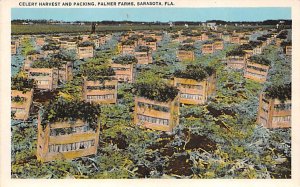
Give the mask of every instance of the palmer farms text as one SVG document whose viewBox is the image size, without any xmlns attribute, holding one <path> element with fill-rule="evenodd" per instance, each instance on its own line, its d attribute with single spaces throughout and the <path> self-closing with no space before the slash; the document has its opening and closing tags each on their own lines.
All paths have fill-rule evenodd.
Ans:
<svg viewBox="0 0 300 187">
<path fill-rule="evenodd" d="M 117 2 L 111 1 L 112 2 L 107 1 L 97 2 L 63 2 L 65 1 L 57 2 L 49 2 L 43 1 L 45 2 L 19 2 L 19 6 L 26 7 L 33 7 L 37 6 L 44 7 L 63 6 L 76 6 L 80 7 L 85 6 L 89 7 L 94 6 L 171 6 L 175 5 L 174 2 L 169 1 L 162 2 L 164 1 L 146 1 L 136 2 L 126 1 L 122 2 L 122 1 Z"/>
</svg>

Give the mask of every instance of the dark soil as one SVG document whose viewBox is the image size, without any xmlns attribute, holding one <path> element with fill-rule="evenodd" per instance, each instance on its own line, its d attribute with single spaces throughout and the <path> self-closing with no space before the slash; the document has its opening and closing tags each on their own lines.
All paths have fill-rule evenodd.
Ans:
<svg viewBox="0 0 300 187">
<path fill-rule="evenodd" d="M 128 147 L 128 143 L 122 138 L 118 138 L 115 142 L 116 143 L 118 148 L 121 149 L 126 149 Z"/>
<path fill-rule="evenodd" d="M 150 176 L 151 169 L 143 165 L 139 165 L 141 166 L 138 166 L 138 171 L 137 169 L 138 177 L 141 178 L 149 178 Z"/>
<path fill-rule="evenodd" d="M 37 159 L 36 155 L 31 155 L 33 156 L 27 157 L 28 158 L 21 160 L 15 161 L 11 164 L 23 164 L 27 163 L 31 160 L 36 160 Z"/>
<path fill-rule="evenodd" d="M 163 172 L 163 166 L 162 165 L 158 165 L 157 167 L 156 165 L 156 170 L 161 173 Z"/>
<path fill-rule="evenodd" d="M 31 114 L 37 114 L 39 110 L 39 107 L 35 105 L 33 105 L 33 107 L 31 109 Z"/>
<path fill-rule="evenodd" d="M 224 108 L 221 110 L 219 110 L 209 105 L 208 104 L 207 108 L 209 111 L 212 116 L 213 114 L 213 117 L 217 117 L 224 114 L 227 115 L 229 115 L 234 116 L 236 113 L 228 108 Z"/>
<path fill-rule="evenodd" d="M 196 149 L 200 148 L 205 150 L 207 151 L 211 151 L 216 150 L 216 144 L 212 141 L 204 136 L 202 136 L 191 134 L 191 138 L 189 142 L 187 143 L 185 148 L 188 149 Z"/>
<path fill-rule="evenodd" d="M 121 134 L 118 134 L 117 138 L 115 138 L 109 137 L 104 139 L 104 142 L 111 143 L 112 143 L 116 144 L 119 149 L 126 149 L 128 147 L 128 143 L 124 140 L 126 140 L 126 136 Z"/>
<path fill-rule="evenodd" d="M 275 167 L 271 169 L 271 177 L 275 178 L 276 179 L 290 179 L 291 177 L 291 157 L 285 156 L 287 157 L 287 161 L 284 162 L 275 166 Z M 274 153 L 277 154 L 285 155 L 285 153 L 281 150 L 275 149 Z M 273 146 L 271 146 L 271 148 L 276 148 Z"/>
<path fill-rule="evenodd" d="M 145 158 L 147 159 L 145 160 L 151 161 L 149 162 L 153 162 L 155 159 L 155 157 L 153 156 L 149 156 Z"/>
<path fill-rule="evenodd" d="M 161 153 L 161 155 L 165 157 L 166 156 L 170 157 L 174 154 L 175 150 L 173 147 L 163 147 L 165 148 L 161 148 L 159 152 Z"/>
<path fill-rule="evenodd" d="M 174 135 L 169 135 L 165 133 L 162 133 L 160 136 L 160 138 L 164 139 L 159 141 L 160 142 L 156 142 L 149 146 L 148 148 L 154 150 L 159 149 L 159 150 L 167 146 L 168 143 L 172 142 L 173 138 L 174 140 Z"/>
<path fill-rule="evenodd" d="M 291 179 L 291 158 L 287 158 L 287 161 L 281 164 L 275 166 L 275 168 L 271 173 L 271 177 L 277 179 Z"/>
<path fill-rule="evenodd" d="M 190 160 L 188 155 L 181 155 L 179 156 L 174 156 L 170 158 L 168 166 L 166 168 L 166 174 L 174 174 L 182 176 L 189 176 L 193 173 L 191 169 L 192 165 L 192 161 Z"/>
<path fill-rule="evenodd" d="M 35 91 L 33 95 L 33 101 L 36 102 L 44 103 L 50 101 L 50 100 L 54 100 L 58 93 L 58 91 Z"/>
</svg>

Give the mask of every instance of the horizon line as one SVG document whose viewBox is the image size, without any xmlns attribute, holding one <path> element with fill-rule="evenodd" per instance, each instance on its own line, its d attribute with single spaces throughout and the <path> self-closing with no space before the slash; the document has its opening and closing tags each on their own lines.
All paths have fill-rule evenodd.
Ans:
<svg viewBox="0 0 300 187">
<path fill-rule="evenodd" d="M 179 20 L 189 20 L 197 22 L 202 22 L 205 20 L 221 20 L 234 22 L 245 21 L 250 21 L 255 22 L 273 19 L 291 19 L 291 8 L 283 7 L 257 7 L 259 8 L 247 7 L 238 8 L 232 7 L 214 7 L 212 8 L 38 8 L 40 9 L 32 8 L 12 8 L 11 17 L 13 20 L 18 19 L 35 19 L 60 20 L 68 22 L 87 20 L 94 21 L 100 20 L 133 21 L 139 22 L 143 21 L 151 22 L 155 21 L 165 22 Z"/>
<path fill-rule="evenodd" d="M 268 19 L 256 21 L 252 20 L 253 21 L 246 20 L 248 21 L 235 21 L 217 20 L 211 20 L 199 21 L 185 20 L 167 21 L 157 21 L 159 20 L 153 21 L 140 21 L 122 20 L 103 20 L 99 21 L 81 20 L 70 21 L 68 20 L 63 20 L 45 19 L 23 19 L 17 18 L 19 19 L 12 19 L 11 21 L 25 20 L 32 21 L 45 21 L 62 22 L 107 22 L 105 21 L 114 22 L 144 22 L 148 23 L 155 22 L 163 23 L 174 22 L 192 22 L 196 23 L 215 22 L 226 22 L 230 23 L 239 22 L 256 22 L 273 21 L 292 21 L 292 19 L 284 19 L 286 18 L 280 19 Z"/>
</svg>

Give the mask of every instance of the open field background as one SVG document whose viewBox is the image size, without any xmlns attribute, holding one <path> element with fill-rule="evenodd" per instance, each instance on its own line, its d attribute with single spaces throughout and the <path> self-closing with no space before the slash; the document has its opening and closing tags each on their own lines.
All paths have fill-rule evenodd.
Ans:
<svg viewBox="0 0 300 187">
<path fill-rule="evenodd" d="M 51 33 L 72 33 L 79 32 L 86 33 L 91 31 L 91 25 L 74 25 L 64 24 L 58 25 L 42 24 L 35 24 L 31 25 L 12 25 L 12 34 L 35 34 L 42 33 L 46 34 Z M 120 25 L 122 26 L 116 25 L 97 25 L 96 27 L 96 31 L 118 31 L 139 30 L 162 30 L 167 29 L 170 27 L 166 25 Z M 180 29 L 184 28 L 184 26 L 177 26 L 173 29 Z M 191 28 L 195 28 L 200 26 L 191 26 Z"/>
<path fill-rule="evenodd" d="M 12 35 L 25 34 L 40 34 L 63 33 L 89 33 L 91 30 L 91 25 L 79 25 L 61 24 L 57 25 L 49 24 L 36 24 L 28 25 L 12 24 L 11 27 L 11 31 Z M 140 30 L 166 30 L 170 29 L 169 25 L 137 25 L 123 24 L 121 25 L 97 25 L 96 28 L 96 32 L 115 31 L 119 31 Z M 247 26 L 243 27 L 227 26 L 226 30 L 228 31 L 236 29 L 255 29 L 258 27 L 262 27 L 266 29 L 268 29 L 273 27 L 275 26 L 269 25 L 265 25 L 263 26 Z M 198 25 L 190 25 L 189 28 L 192 29 L 203 29 L 203 27 Z M 186 27 L 182 26 L 184 25 L 173 26 L 172 30 L 180 30 Z M 220 29 L 224 29 L 224 27 L 219 27 Z"/>
</svg>

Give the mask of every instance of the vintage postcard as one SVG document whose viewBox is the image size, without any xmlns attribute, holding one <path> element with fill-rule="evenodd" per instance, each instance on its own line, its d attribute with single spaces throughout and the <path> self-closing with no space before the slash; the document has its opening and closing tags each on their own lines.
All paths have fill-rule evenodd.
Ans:
<svg viewBox="0 0 300 187">
<path fill-rule="evenodd" d="M 265 1 L 260 5 L 249 2 L 222 2 L 176 1 L 35 1 L 2 2 L 1 11 L 1 180 L 2 186 L 39 186 L 41 182 L 79 186 L 84 185 L 136 185 L 140 186 L 163 185 L 239 185 L 246 179 L 248 185 L 299 185 L 298 136 L 299 129 L 296 117 L 299 104 L 297 100 L 297 73 L 299 69 L 296 60 L 299 39 L 294 33 L 299 32 L 298 1 L 274 2 Z"/>
</svg>

